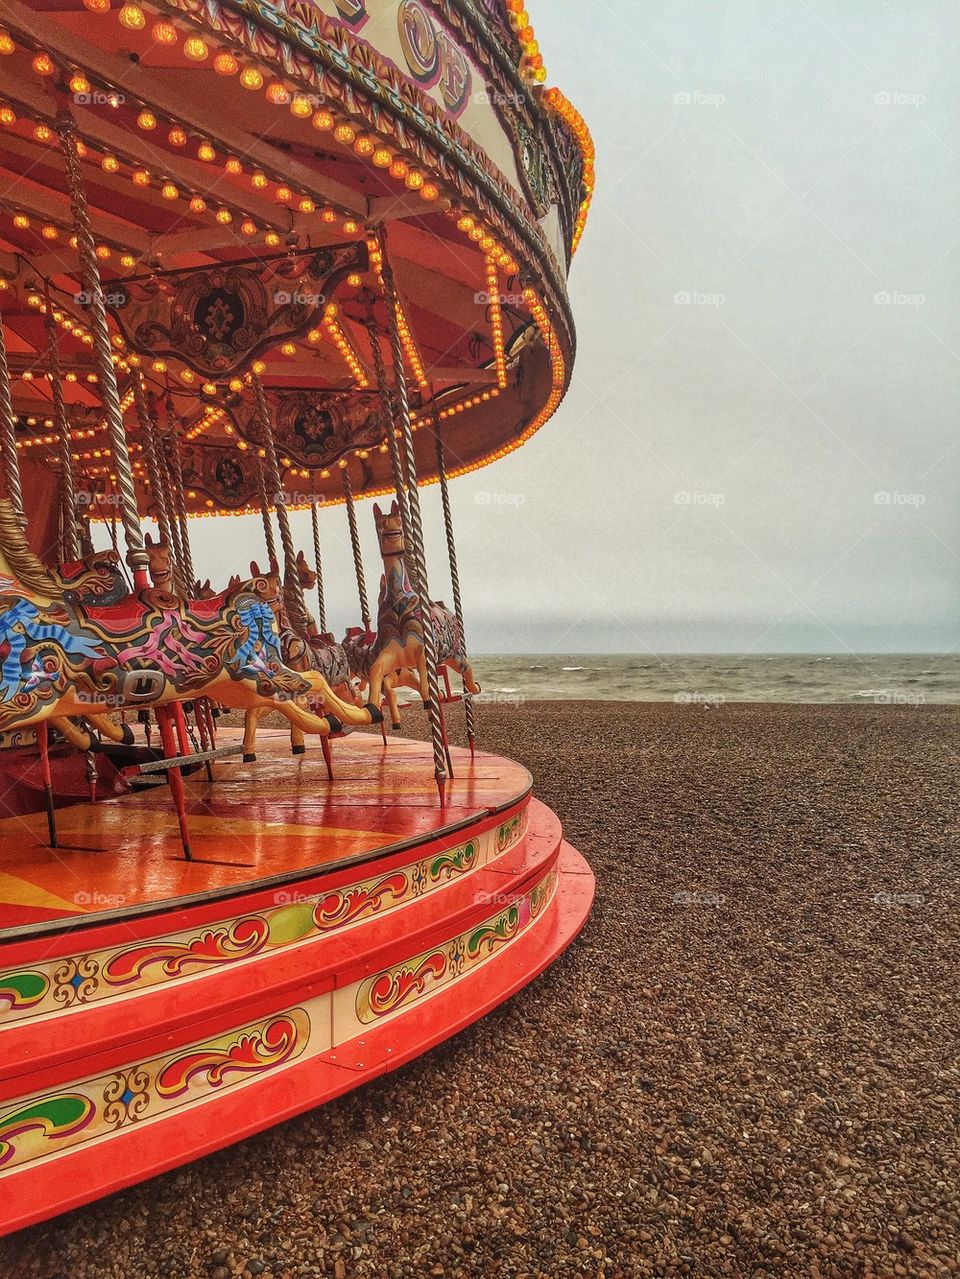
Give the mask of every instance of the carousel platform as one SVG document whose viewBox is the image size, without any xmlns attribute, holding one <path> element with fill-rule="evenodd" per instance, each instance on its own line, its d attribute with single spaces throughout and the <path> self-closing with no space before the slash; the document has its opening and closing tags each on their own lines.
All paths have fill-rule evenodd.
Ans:
<svg viewBox="0 0 960 1279">
<path fill-rule="evenodd" d="M 175 814 L 166 786 L 57 810 L 62 848 L 48 849 L 44 815 L 14 816 L 0 820 L 0 1234 L 20 1228 L 203 1155 L 322 1103 L 412 1059 L 486 1013 L 540 973 L 575 938 L 591 906 L 595 881 L 584 859 L 564 840 L 557 817 L 531 795 L 531 778 L 519 765 L 492 755 L 453 750 L 455 774 L 440 809 L 427 746 L 358 732 L 334 744 L 335 780 L 329 782 L 319 750 L 292 758 L 286 733 L 262 733 L 257 764 L 217 761 L 212 784 L 201 772 L 186 780 L 194 861 L 183 860 Z"/>
</svg>

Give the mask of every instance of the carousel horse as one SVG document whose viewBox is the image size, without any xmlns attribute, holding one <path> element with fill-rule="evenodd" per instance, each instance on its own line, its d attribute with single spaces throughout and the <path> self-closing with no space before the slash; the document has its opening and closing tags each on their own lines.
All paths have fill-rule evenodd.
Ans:
<svg viewBox="0 0 960 1279">
<path fill-rule="evenodd" d="M 203 583 L 198 578 L 193 585 L 193 597 L 202 600 L 206 600 L 214 598 L 217 594 L 212 585 L 208 577 Z"/>
<path fill-rule="evenodd" d="M 94 606 L 116 604 L 129 593 L 130 587 L 121 567 L 119 554 L 112 549 L 94 553 L 78 560 L 65 562 L 51 571 L 69 600 L 84 606 Z"/>
<path fill-rule="evenodd" d="M 162 538 L 155 542 L 147 532 L 144 542 L 144 548 L 148 556 L 150 577 L 154 587 L 172 594 L 175 593 L 172 560 L 169 546 Z"/>
<path fill-rule="evenodd" d="M 407 570 L 402 522 L 398 505 L 395 501 L 386 515 L 374 504 L 374 516 L 384 568 L 379 597 L 377 634 L 369 666 L 369 703 L 378 706 L 384 693 L 399 683 L 416 688 L 426 707 L 430 705 L 420 601 L 410 582 Z M 441 601 L 429 602 L 428 612 L 435 643 L 438 669 L 448 667 L 461 675 L 467 692 L 479 693 L 466 652 L 462 630 L 455 616 Z"/>
<path fill-rule="evenodd" d="M 257 720 L 267 710 L 278 710 L 301 732 L 323 735 L 342 730 L 342 723 L 365 724 L 379 722 L 379 711 L 342 702 L 318 672 L 295 672 L 282 660 L 276 616 L 247 583 L 210 601 L 183 601 L 158 588 L 143 590 L 110 607 L 83 607 L 67 599 L 61 586 L 30 549 L 11 503 L 0 499 L 0 731 L 53 721 L 59 727 L 70 717 L 91 718 L 91 713 L 149 705 L 157 708 L 203 696 L 246 713 L 244 750 L 251 755 Z M 322 700 L 329 713 L 320 717 L 301 704 L 309 699 Z"/>
</svg>

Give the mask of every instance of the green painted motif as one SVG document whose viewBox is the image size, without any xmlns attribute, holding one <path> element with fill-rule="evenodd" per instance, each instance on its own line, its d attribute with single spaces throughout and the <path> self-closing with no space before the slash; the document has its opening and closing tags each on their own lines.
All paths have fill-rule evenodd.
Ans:
<svg viewBox="0 0 960 1279">
<path fill-rule="evenodd" d="M 7 974 L 0 982 L 0 1001 L 7 999 L 10 1007 L 27 1007 L 40 1001 L 49 989 L 49 979 L 40 972 L 25 971 L 18 973 Z"/>
</svg>

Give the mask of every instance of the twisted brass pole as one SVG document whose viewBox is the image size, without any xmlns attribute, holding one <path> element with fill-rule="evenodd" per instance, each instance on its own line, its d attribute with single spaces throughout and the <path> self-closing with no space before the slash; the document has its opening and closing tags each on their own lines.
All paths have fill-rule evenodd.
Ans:
<svg viewBox="0 0 960 1279">
<path fill-rule="evenodd" d="M 3 458 L 7 492 L 10 503 L 18 520 L 21 524 L 25 523 L 19 460 L 16 439 L 16 418 L 13 411 L 2 321 L 0 318 L 0 452 Z"/>
<path fill-rule="evenodd" d="M 179 547 L 182 572 L 186 594 L 191 594 L 195 577 L 189 538 L 189 533 L 179 436 L 176 429 L 175 417 L 169 414 L 171 429 L 168 437 L 170 470 L 173 484 L 176 519 L 180 533 Z"/>
<path fill-rule="evenodd" d="M 268 556 L 271 563 L 279 563 L 273 529 L 270 517 L 270 508 L 265 467 L 265 459 L 257 456 L 257 475 L 261 515 Z"/>
<path fill-rule="evenodd" d="M 136 493 L 122 414 L 93 231 L 89 216 L 82 170 L 77 148 L 77 133 L 75 124 L 69 115 L 62 113 L 57 116 L 56 127 L 64 158 L 83 281 L 88 297 L 88 316 L 98 368 L 99 388 L 106 415 L 127 551 L 127 562 L 133 571 L 135 588 L 146 587 L 148 562 L 138 516 Z"/>
<path fill-rule="evenodd" d="M 54 409 L 54 417 L 59 443 L 63 521 L 62 554 L 64 560 L 73 561 L 78 558 L 78 545 L 76 507 L 76 490 L 73 467 L 71 439 L 63 392 L 56 322 L 53 317 L 49 289 L 46 289 L 45 323 L 48 340 L 48 358 Z"/>
<path fill-rule="evenodd" d="M 316 584 L 318 600 L 318 625 L 321 633 L 327 633 L 327 623 L 323 577 L 318 512 L 318 497 L 313 493 L 311 500 L 311 518 L 313 543 L 315 562 Z"/>
<path fill-rule="evenodd" d="M 390 338 L 399 413 L 399 424 L 407 467 L 407 500 L 411 538 L 409 547 L 410 557 L 408 564 L 413 585 L 419 600 L 429 699 L 427 707 L 433 747 L 435 775 L 442 802 L 447 775 L 444 733 L 440 700 L 436 644 L 431 615 L 416 464 L 412 435 L 408 394 L 398 316 L 399 303 L 393 274 L 386 250 L 386 232 L 381 226 L 379 235 L 382 258 L 382 278 L 387 300 Z"/>
<path fill-rule="evenodd" d="M 445 460 L 445 451 L 438 421 L 434 412 L 433 422 L 438 470 L 448 554 L 455 615 L 465 649 L 466 645 L 460 583 Z M 464 675 L 462 692 L 467 735 L 471 751 L 475 749 L 475 722 L 473 697 L 467 687 Z"/>
<path fill-rule="evenodd" d="M 156 421 L 148 403 L 142 374 L 138 373 L 134 379 L 135 402 L 138 419 L 144 438 L 149 481 L 155 504 L 157 521 L 161 541 L 167 548 L 171 559 L 173 575 L 179 594 L 184 595 L 186 590 L 178 553 L 178 539 L 174 537 L 171 526 L 170 497 L 166 480 L 165 468 L 161 463 L 161 452 Z"/>
<path fill-rule="evenodd" d="M 297 561 L 288 514 L 282 492 L 272 423 L 261 381 L 256 373 L 252 377 L 258 419 L 265 452 L 265 469 L 274 493 L 274 505 L 284 556 L 284 591 L 292 605 L 290 621 L 296 631 L 303 632 L 308 624 L 308 615 L 300 576 L 297 570 Z"/>
<path fill-rule="evenodd" d="M 369 329 L 369 337 L 372 350 L 377 383 L 381 401 L 381 408 L 386 430 L 386 436 L 394 483 L 404 536 L 405 544 L 410 543 L 410 521 L 407 497 L 407 485 L 401 460 L 396 428 L 394 420 L 394 408 L 387 379 L 385 366 L 375 325 L 371 322 Z"/>
<path fill-rule="evenodd" d="M 363 625 L 366 632 L 371 631 L 371 619 L 364 573 L 361 546 L 358 529 L 354 499 L 348 468 L 344 467 L 342 473 L 348 522 Z"/>
</svg>

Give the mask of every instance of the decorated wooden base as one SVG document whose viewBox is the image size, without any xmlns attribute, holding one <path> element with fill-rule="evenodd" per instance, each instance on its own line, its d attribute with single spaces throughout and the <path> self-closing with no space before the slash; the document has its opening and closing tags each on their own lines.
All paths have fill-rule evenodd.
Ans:
<svg viewBox="0 0 960 1279">
<path fill-rule="evenodd" d="M 542 971 L 578 933 L 593 900 L 594 878 L 580 855 L 564 842 L 557 818 L 530 795 L 529 776 L 508 760 L 456 751 L 446 807 L 437 806 L 427 747 L 357 734 L 336 744 L 334 783 L 312 755 L 292 760 L 285 735 L 277 734 L 256 766 L 217 765 L 217 780 L 188 782 L 197 861 L 185 864 L 165 792 L 131 795 L 97 805 L 62 810 L 65 850 L 45 850 L 39 821 L 16 819 L 0 824 L 0 1213 L 0 1233 L 16 1229 L 197 1157 L 321 1103 L 407 1061 L 481 1016 Z M 85 901 L 65 890 L 83 876 Z"/>
</svg>

